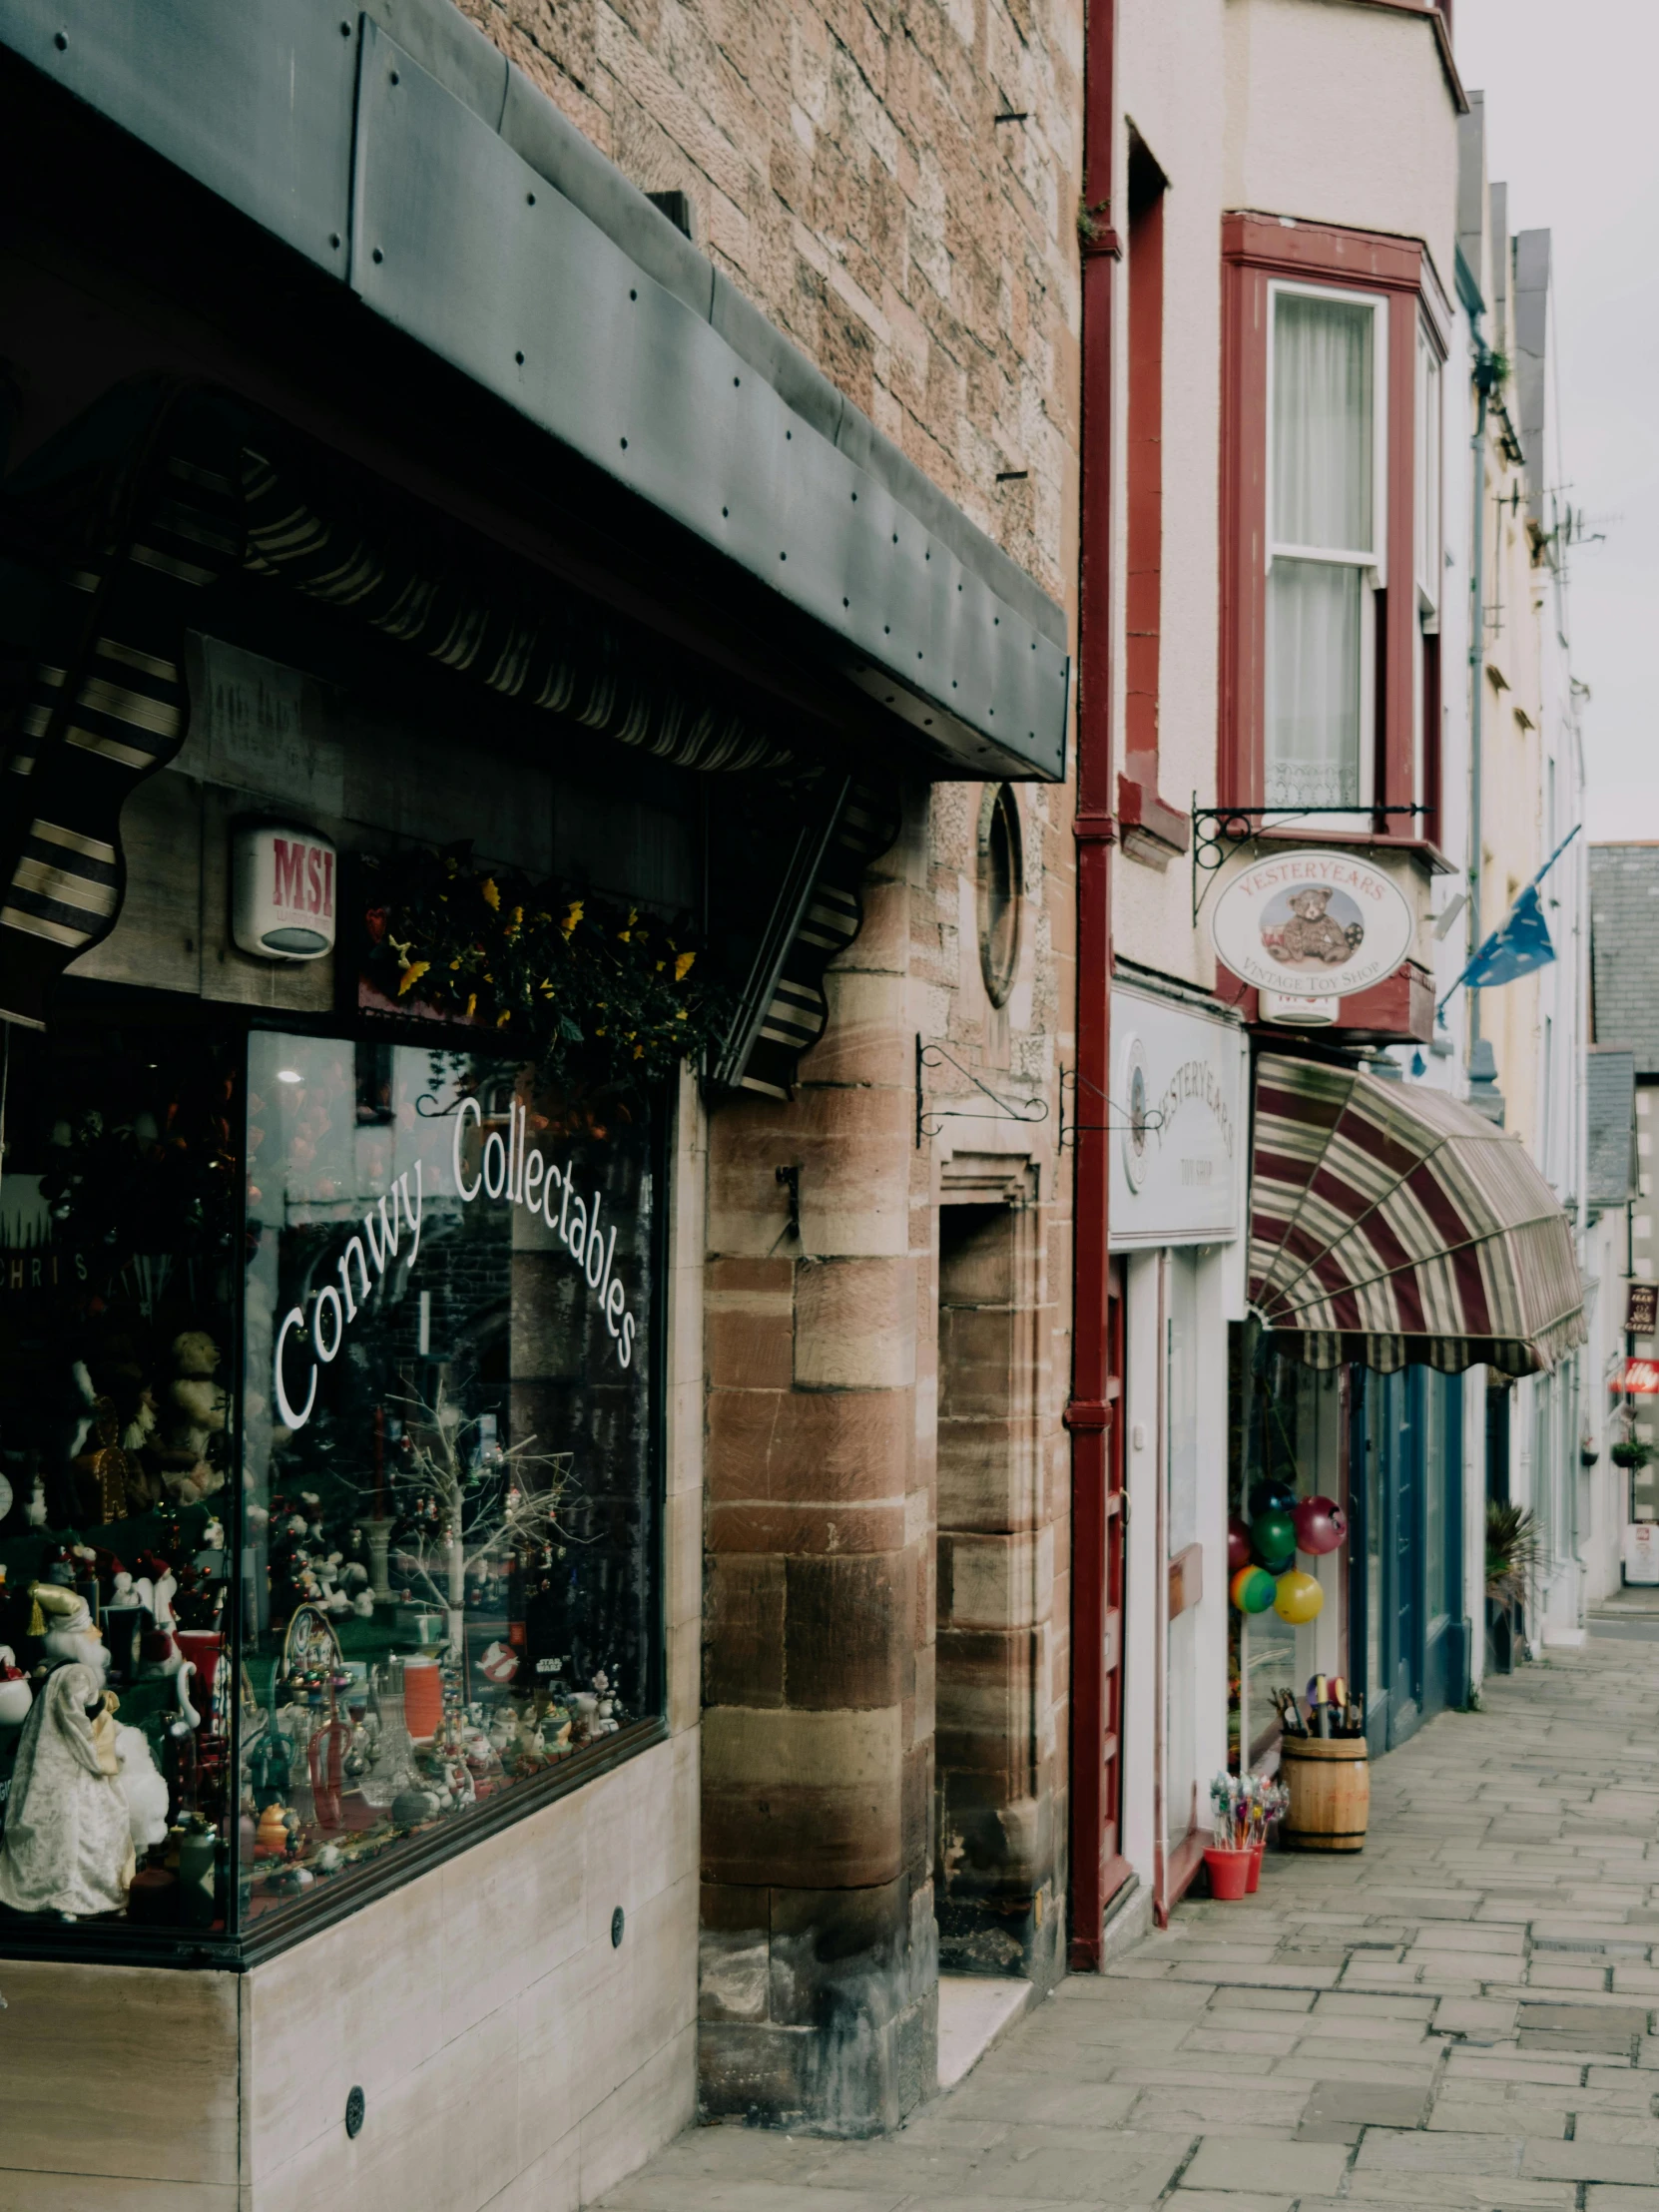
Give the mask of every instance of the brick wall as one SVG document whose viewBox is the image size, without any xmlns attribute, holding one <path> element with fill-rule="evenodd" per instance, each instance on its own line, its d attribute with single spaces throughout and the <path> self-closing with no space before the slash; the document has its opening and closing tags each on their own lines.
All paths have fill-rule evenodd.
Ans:
<svg viewBox="0 0 1659 2212">
<path fill-rule="evenodd" d="M 1070 601 L 1075 497 L 1081 0 L 962 0 L 906 6 L 741 0 L 459 0 L 464 12 L 642 189 L 686 191 L 696 211 L 696 241 L 718 267 L 976 522 L 1058 600 Z"/>
</svg>

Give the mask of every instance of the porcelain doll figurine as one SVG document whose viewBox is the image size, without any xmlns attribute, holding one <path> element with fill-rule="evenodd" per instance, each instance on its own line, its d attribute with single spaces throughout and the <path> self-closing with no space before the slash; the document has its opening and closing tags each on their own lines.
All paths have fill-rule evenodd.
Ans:
<svg viewBox="0 0 1659 2212">
<path fill-rule="evenodd" d="M 134 1850 L 141 1852 L 167 1840 L 169 1797 L 168 1783 L 158 1770 L 146 1734 L 137 1727 L 117 1724 L 116 1739 L 122 1789 L 127 1805 Z"/>
<path fill-rule="evenodd" d="M 10 1646 L 0 1645 L 0 1727 L 9 1728 L 21 1727 L 26 1720 L 32 1703 L 32 1693 L 27 1676 L 16 1666 L 14 1652 Z"/>
<path fill-rule="evenodd" d="M 102 1695 L 102 1677 L 84 1665 L 69 1662 L 52 1672 L 26 1723 L 19 1747 L 0 1851 L 0 1902 L 14 1911 L 76 1919 L 123 1910 L 135 1868 L 131 1813 L 122 1782 L 116 1723 Z"/>
<path fill-rule="evenodd" d="M 37 1582 L 29 1588 L 34 1607 L 30 1622 L 30 1632 L 40 1637 L 45 1658 L 53 1665 L 78 1664 L 94 1676 L 101 1691 L 109 1670 L 109 1654 L 86 1600 L 76 1592 L 53 1583 Z"/>
</svg>

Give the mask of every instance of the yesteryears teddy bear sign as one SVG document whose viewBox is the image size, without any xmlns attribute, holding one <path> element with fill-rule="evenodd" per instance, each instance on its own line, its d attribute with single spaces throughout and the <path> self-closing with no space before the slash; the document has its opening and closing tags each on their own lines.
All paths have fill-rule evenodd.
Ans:
<svg viewBox="0 0 1659 2212">
<path fill-rule="evenodd" d="M 1343 849 L 1302 849 L 1265 858 L 1242 867 L 1221 890 L 1213 910 L 1212 931 L 1217 956 L 1242 981 L 1287 998 L 1312 1000 L 1344 997 L 1366 989 L 1391 975 L 1410 950 L 1415 924 L 1411 906 L 1390 876 L 1368 860 Z"/>
</svg>

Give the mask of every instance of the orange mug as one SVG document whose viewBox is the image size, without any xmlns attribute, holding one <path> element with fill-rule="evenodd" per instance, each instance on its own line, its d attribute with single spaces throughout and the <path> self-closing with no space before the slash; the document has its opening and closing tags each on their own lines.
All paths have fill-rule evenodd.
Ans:
<svg viewBox="0 0 1659 2212">
<path fill-rule="evenodd" d="M 404 1718 L 408 1734 L 413 1741 L 429 1740 L 436 1734 L 442 1719 L 442 1684 L 439 1663 L 434 1657 L 410 1656 L 403 1660 Z"/>
</svg>

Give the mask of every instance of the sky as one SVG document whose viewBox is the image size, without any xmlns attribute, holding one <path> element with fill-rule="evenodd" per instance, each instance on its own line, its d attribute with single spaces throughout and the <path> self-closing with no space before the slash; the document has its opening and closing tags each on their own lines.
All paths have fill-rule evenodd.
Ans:
<svg viewBox="0 0 1659 2212">
<path fill-rule="evenodd" d="M 1659 636 L 1659 128 L 1654 103 L 1659 77 L 1659 9 L 1652 0 L 1454 0 L 1455 48 L 1465 87 L 1485 93 L 1488 174 L 1509 186 L 1509 228 L 1551 230 L 1563 473 L 1572 502 L 1606 541 L 1573 548 L 1569 571 L 1573 669 L 1592 692 L 1586 715 L 1586 829 L 1592 839 L 1659 838 L 1659 685 L 1653 663 Z"/>
</svg>

